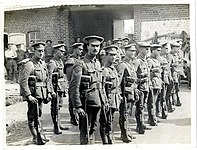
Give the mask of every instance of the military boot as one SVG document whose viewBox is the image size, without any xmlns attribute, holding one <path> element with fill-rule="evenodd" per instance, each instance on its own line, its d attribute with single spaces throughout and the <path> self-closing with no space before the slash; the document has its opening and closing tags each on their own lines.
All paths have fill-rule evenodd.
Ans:
<svg viewBox="0 0 197 150">
<path fill-rule="evenodd" d="M 83 134 L 85 133 L 80 133 L 80 145 L 87 145 L 88 144 L 88 140 L 87 135 Z"/>
<path fill-rule="evenodd" d="M 180 102 L 180 98 L 177 92 L 176 96 L 177 94 L 177 101 L 176 106 L 179 107 L 183 104 Z"/>
<path fill-rule="evenodd" d="M 95 139 L 94 130 L 90 129 L 89 134 L 89 141 L 91 145 L 94 144 L 95 144 Z"/>
<path fill-rule="evenodd" d="M 107 140 L 106 131 L 106 127 L 105 127 L 101 125 L 100 126 L 100 133 L 101 139 L 103 144 L 108 144 Z"/>
<path fill-rule="evenodd" d="M 140 134 L 144 134 L 145 130 L 143 126 L 143 123 L 141 119 L 140 120 L 140 116 L 136 115 L 135 117 L 136 117 L 137 126 L 136 131 Z"/>
<path fill-rule="evenodd" d="M 123 142 L 128 143 L 132 141 L 130 137 L 128 136 L 127 131 L 126 121 L 123 121 L 119 120 L 119 123 L 121 131 L 121 138 Z"/>
<path fill-rule="evenodd" d="M 62 131 L 61 133 L 59 125 L 57 115 L 55 115 L 53 111 L 51 111 L 51 115 L 54 126 L 53 131 L 54 129 L 54 134 L 62 134 Z"/>
<path fill-rule="evenodd" d="M 34 127 L 34 123 L 32 121 L 28 121 L 28 123 L 29 129 L 33 137 L 33 140 L 32 140 L 34 144 L 37 144 L 37 136 L 36 131 Z"/>
<path fill-rule="evenodd" d="M 112 132 L 110 130 L 107 134 L 108 145 L 109 144 L 113 144 Z"/>
</svg>

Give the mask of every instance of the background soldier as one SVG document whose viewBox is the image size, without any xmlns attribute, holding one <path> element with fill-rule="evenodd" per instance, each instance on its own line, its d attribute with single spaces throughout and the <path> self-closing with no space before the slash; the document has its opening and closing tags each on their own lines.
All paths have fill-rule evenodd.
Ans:
<svg viewBox="0 0 197 150">
<path fill-rule="evenodd" d="M 168 69 L 166 69 L 168 63 L 167 62 L 166 57 L 165 59 L 162 55 L 161 57 L 161 49 L 162 45 L 157 45 L 158 47 L 157 49 L 158 53 L 157 60 L 159 61 L 161 68 L 161 74 L 162 86 L 160 94 L 158 96 L 158 100 L 160 104 L 161 107 L 162 119 L 166 119 L 168 114 L 168 112 L 166 104 L 166 96 L 167 84 L 169 83 L 168 78 Z"/>
<path fill-rule="evenodd" d="M 35 107 L 35 103 L 38 103 L 39 109 L 39 117 L 41 117 L 42 113 L 42 111 L 43 101 L 48 102 L 46 101 L 51 99 L 51 93 L 50 89 L 51 89 L 48 78 L 48 73 L 46 64 L 42 60 L 42 59 L 44 55 L 44 48 L 45 44 L 43 43 L 36 43 L 31 46 L 34 48 L 34 56 L 30 59 L 26 59 L 26 62 L 25 60 L 23 66 L 21 66 L 21 70 L 19 75 L 19 79 L 20 87 L 21 88 L 24 100 L 27 100 L 28 106 L 27 116 L 29 128 L 33 137 L 33 141 L 36 145 L 37 143 L 37 134 L 35 128 L 34 122 L 35 117 L 34 116 L 36 113 Z M 31 75 L 36 76 L 36 81 L 37 79 L 36 86 L 36 91 L 31 91 L 31 89 L 28 85 L 28 80 Z M 36 96 L 32 96 L 34 92 Z"/>
<path fill-rule="evenodd" d="M 145 109 L 146 105 L 147 103 L 148 117 L 148 122 L 151 126 L 155 126 L 157 125 L 152 102 L 152 92 L 150 88 L 150 71 L 148 67 L 147 58 L 148 52 L 150 45 L 146 43 L 142 42 L 138 42 L 137 45 L 139 53 L 136 60 L 134 62 L 137 72 L 137 76 L 139 81 L 138 85 L 138 89 L 143 92 L 144 96 L 144 98 L 143 105 Z M 148 102 L 148 98 L 149 96 L 149 100 Z"/>
<path fill-rule="evenodd" d="M 182 104 L 181 102 L 179 93 L 180 89 L 179 90 L 180 86 L 180 79 L 182 75 L 185 79 L 186 77 L 183 70 L 183 65 L 182 58 L 179 57 L 180 45 L 177 43 L 173 43 L 172 45 L 171 43 L 172 53 L 172 54 L 174 58 L 174 62 L 172 64 L 172 76 L 174 84 L 173 93 L 173 98 L 172 96 L 173 100 L 172 103 L 176 105 L 177 106 L 181 106 Z"/>
<path fill-rule="evenodd" d="M 131 59 L 133 59 L 135 58 L 136 50 L 135 46 L 130 46 L 132 45 L 125 47 L 125 57 L 122 62 L 117 65 L 117 72 L 118 72 L 121 89 L 121 91 L 123 99 L 120 104 L 120 112 L 119 123 L 121 131 L 121 137 L 123 141 L 127 143 L 132 141 L 131 140 L 132 136 L 129 137 L 128 128 L 129 130 L 128 124 L 129 126 L 128 119 L 128 115 L 132 113 L 129 112 L 132 111 L 132 107 L 135 102 L 136 99 L 135 94 L 135 89 L 137 89 L 137 85 L 135 84 L 137 77 L 134 65 L 131 63 Z M 141 121 L 139 115 L 143 115 L 142 114 L 136 113 L 137 128 L 139 128 L 139 132 L 143 132 L 144 134 L 144 131 L 142 127 L 142 119 Z"/>
<path fill-rule="evenodd" d="M 17 55 L 16 51 L 12 49 L 12 45 L 13 45 L 12 43 L 8 43 L 8 48 L 5 52 L 6 66 L 7 71 L 8 75 L 8 80 L 11 80 L 11 83 L 14 83 L 14 80 L 16 76 L 17 72 L 17 62 L 16 64 Z"/>
<path fill-rule="evenodd" d="M 84 42 L 87 44 L 87 48 L 88 52 L 87 52 L 82 60 L 75 64 L 72 75 L 70 83 L 70 87 L 71 94 L 70 92 L 72 102 L 75 109 L 75 111 L 79 116 L 79 120 L 80 140 L 80 144 L 88 144 L 90 138 L 90 143 L 94 143 L 94 133 L 96 129 L 97 125 L 98 114 L 100 110 L 101 106 L 101 102 L 104 106 L 106 101 L 106 96 L 102 88 L 102 71 L 100 66 L 100 62 L 96 59 L 96 56 L 99 52 L 101 43 L 105 40 L 101 37 L 97 36 L 88 36 L 84 38 Z M 88 132 L 87 130 L 89 124 L 90 129 Z M 87 118 L 88 120 L 88 126 L 87 123 Z"/>
<path fill-rule="evenodd" d="M 172 113 L 175 109 L 172 104 L 172 95 L 173 85 L 172 70 L 172 64 L 174 61 L 174 59 L 171 53 L 169 52 L 171 52 L 171 48 L 170 43 L 164 43 L 162 50 L 163 52 L 164 50 L 164 55 L 163 55 L 167 60 L 168 63 L 166 67 L 166 68 L 170 69 L 168 70 L 169 76 L 169 84 L 167 85 L 166 98 L 166 102 L 169 114 L 170 113 Z"/>
<path fill-rule="evenodd" d="M 65 54 L 65 49 L 64 44 L 60 44 L 53 46 L 54 50 L 54 57 L 50 60 L 48 64 L 49 80 L 52 86 L 51 87 L 52 94 L 51 109 L 51 115 L 54 126 L 54 133 L 57 134 L 61 134 L 63 133 L 59 130 L 66 130 L 69 129 L 61 125 L 60 116 L 60 108 L 62 107 L 63 103 L 63 97 L 65 94 L 66 84 L 67 86 L 66 78 L 64 74 L 64 65 L 62 59 L 64 52 Z M 53 81 L 53 73 L 57 73 L 58 75 L 57 83 L 54 84 L 57 84 L 57 91 L 55 91 L 55 89 Z"/>
<path fill-rule="evenodd" d="M 119 109 L 119 103 L 120 95 L 118 85 L 119 87 L 118 74 L 114 66 L 114 64 L 116 57 L 118 47 L 114 45 L 112 45 L 104 48 L 104 49 L 106 52 L 106 61 L 105 61 L 103 74 L 104 78 L 105 89 L 108 100 L 109 105 L 109 109 L 105 110 L 102 110 L 106 108 L 103 108 L 101 111 L 100 118 L 99 123 L 100 121 L 100 133 L 103 144 L 112 144 L 112 132 L 113 128 L 112 124 L 113 124 L 114 115 L 115 111 Z"/>
<path fill-rule="evenodd" d="M 16 44 L 17 51 L 16 49 L 17 56 L 17 69 L 16 78 L 16 82 L 18 82 L 18 78 L 19 64 L 18 63 L 25 59 L 26 58 L 25 51 L 21 49 L 21 44 Z"/>
<path fill-rule="evenodd" d="M 129 45 L 130 40 L 129 39 L 128 37 L 124 37 L 122 40 L 122 43 L 124 47 L 128 45 Z"/>
<path fill-rule="evenodd" d="M 83 51 L 83 45 L 85 44 L 81 43 L 74 43 L 72 46 L 73 50 L 72 54 L 65 60 L 64 65 L 64 72 L 67 76 L 68 84 L 70 85 L 71 76 L 72 76 L 73 67 L 78 60 L 80 60 L 80 56 L 82 55 Z M 69 99 L 69 108 L 70 118 L 71 116 L 70 122 L 74 125 L 78 125 L 78 121 L 77 123 L 76 118 L 73 112 L 73 108 L 71 98 L 70 92 L 71 94 L 70 88 L 68 89 Z"/>
<path fill-rule="evenodd" d="M 154 106 L 151 107 L 154 108 L 154 113 L 151 114 L 154 114 L 156 113 L 157 118 L 159 115 L 160 117 L 160 103 L 158 99 L 158 95 L 160 94 L 162 88 L 161 71 L 161 67 L 159 61 L 158 62 L 157 58 L 159 55 L 158 48 L 160 48 L 161 47 L 157 44 L 153 44 L 152 46 L 151 44 L 151 55 L 149 60 L 148 58 L 148 65 L 150 70 L 150 74 L 151 84 L 153 90 L 152 95 L 153 95 L 151 99 L 151 97 L 149 97 L 150 104 Z M 155 119 L 156 119 L 155 115 L 151 116 Z"/>
<path fill-rule="evenodd" d="M 52 41 L 51 40 L 47 40 L 46 43 L 45 50 L 45 54 L 44 59 L 47 64 L 53 57 L 54 50 L 51 44 L 52 44 Z"/>
</svg>

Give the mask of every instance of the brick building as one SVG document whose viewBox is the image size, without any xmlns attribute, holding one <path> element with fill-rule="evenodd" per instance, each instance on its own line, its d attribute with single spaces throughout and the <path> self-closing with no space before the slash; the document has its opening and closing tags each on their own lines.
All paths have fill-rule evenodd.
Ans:
<svg viewBox="0 0 197 150">
<path fill-rule="evenodd" d="M 73 43 L 75 38 L 79 36 L 83 38 L 83 37 L 87 35 L 94 34 L 102 36 L 107 40 L 115 38 L 114 31 L 115 26 L 114 24 L 114 20 L 134 19 L 134 34 L 133 38 L 137 41 L 153 36 L 156 28 L 152 24 L 158 27 L 159 26 L 164 25 L 160 28 L 157 29 L 158 34 L 163 34 L 162 31 L 168 32 L 172 32 L 173 30 L 177 33 L 184 31 L 189 32 L 190 14 L 189 15 L 190 9 L 189 4 L 141 4 L 137 5 L 86 5 L 78 6 L 74 5 L 70 6 L 65 5 L 45 7 L 40 7 L 38 8 L 33 6 L 30 8 L 22 8 L 14 9 L 14 8 L 5 10 L 5 17 L 4 32 L 9 34 L 12 33 L 23 33 L 26 38 L 26 46 L 29 46 L 30 41 L 46 41 L 47 39 L 51 39 L 55 45 L 59 40 L 63 40 L 69 47 Z M 146 29 L 147 27 L 148 31 L 144 32 Z M 117 26 L 115 30 L 118 30 Z"/>
</svg>

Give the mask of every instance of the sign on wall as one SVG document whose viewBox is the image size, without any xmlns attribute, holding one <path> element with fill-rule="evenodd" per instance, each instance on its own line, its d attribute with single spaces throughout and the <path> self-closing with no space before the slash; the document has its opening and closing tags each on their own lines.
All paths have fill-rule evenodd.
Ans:
<svg viewBox="0 0 197 150">
<path fill-rule="evenodd" d="M 162 35 L 170 33 L 181 34 L 182 31 L 184 31 L 189 34 L 190 34 L 190 29 L 189 31 L 190 25 L 190 20 L 188 19 L 186 20 L 174 20 L 158 21 L 147 21 L 141 22 L 141 39 L 142 41 L 153 37 L 155 33 L 155 31 L 159 34 L 157 35 Z"/>
</svg>

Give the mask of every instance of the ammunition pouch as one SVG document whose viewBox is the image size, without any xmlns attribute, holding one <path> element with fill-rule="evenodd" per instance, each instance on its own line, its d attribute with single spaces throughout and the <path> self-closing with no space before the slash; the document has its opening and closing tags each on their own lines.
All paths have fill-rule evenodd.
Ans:
<svg viewBox="0 0 197 150">
<path fill-rule="evenodd" d="M 136 79 L 131 77 L 125 77 L 125 83 L 126 83 L 125 87 L 130 87 L 134 82 L 135 84 Z"/>
<path fill-rule="evenodd" d="M 141 79 L 148 77 L 148 73 L 140 73 L 139 76 L 139 78 L 143 78 Z"/>
<path fill-rule="evenodd" d="M 53 73 L 52 76 L 52 82 L 53 84 L 57 84 L 58 82 L 58 73 Z"/>
<path fill-rule="evenodd" d="M 161 79 L 157 77 L 153 77 L 152 79 L 152 83 L 153 89 L 162 89 L 162 83 L 163 83 Z"/>
<path fill-rule="evenodd" d="M 106 90 L 111 91 L 113 86 L 113 82 L 107 81 L 106 80 L 105 85 Z"/>
<path fill-rule="evenodd" d="M 29 76 L 28 80 L 28 84 L 30 91 L 32 95 L 35 95 L 36 91 L 36 76 L 30 75 L 32 76 Z"/>
<path fill-rule="evenodd" d="M 85 90 L 90 88 L 91 78 L 91 76 L 86 75 L 82 75 L 81 78 L 81 87 L 80 85 L 81 89 Z"/>
</svg>

